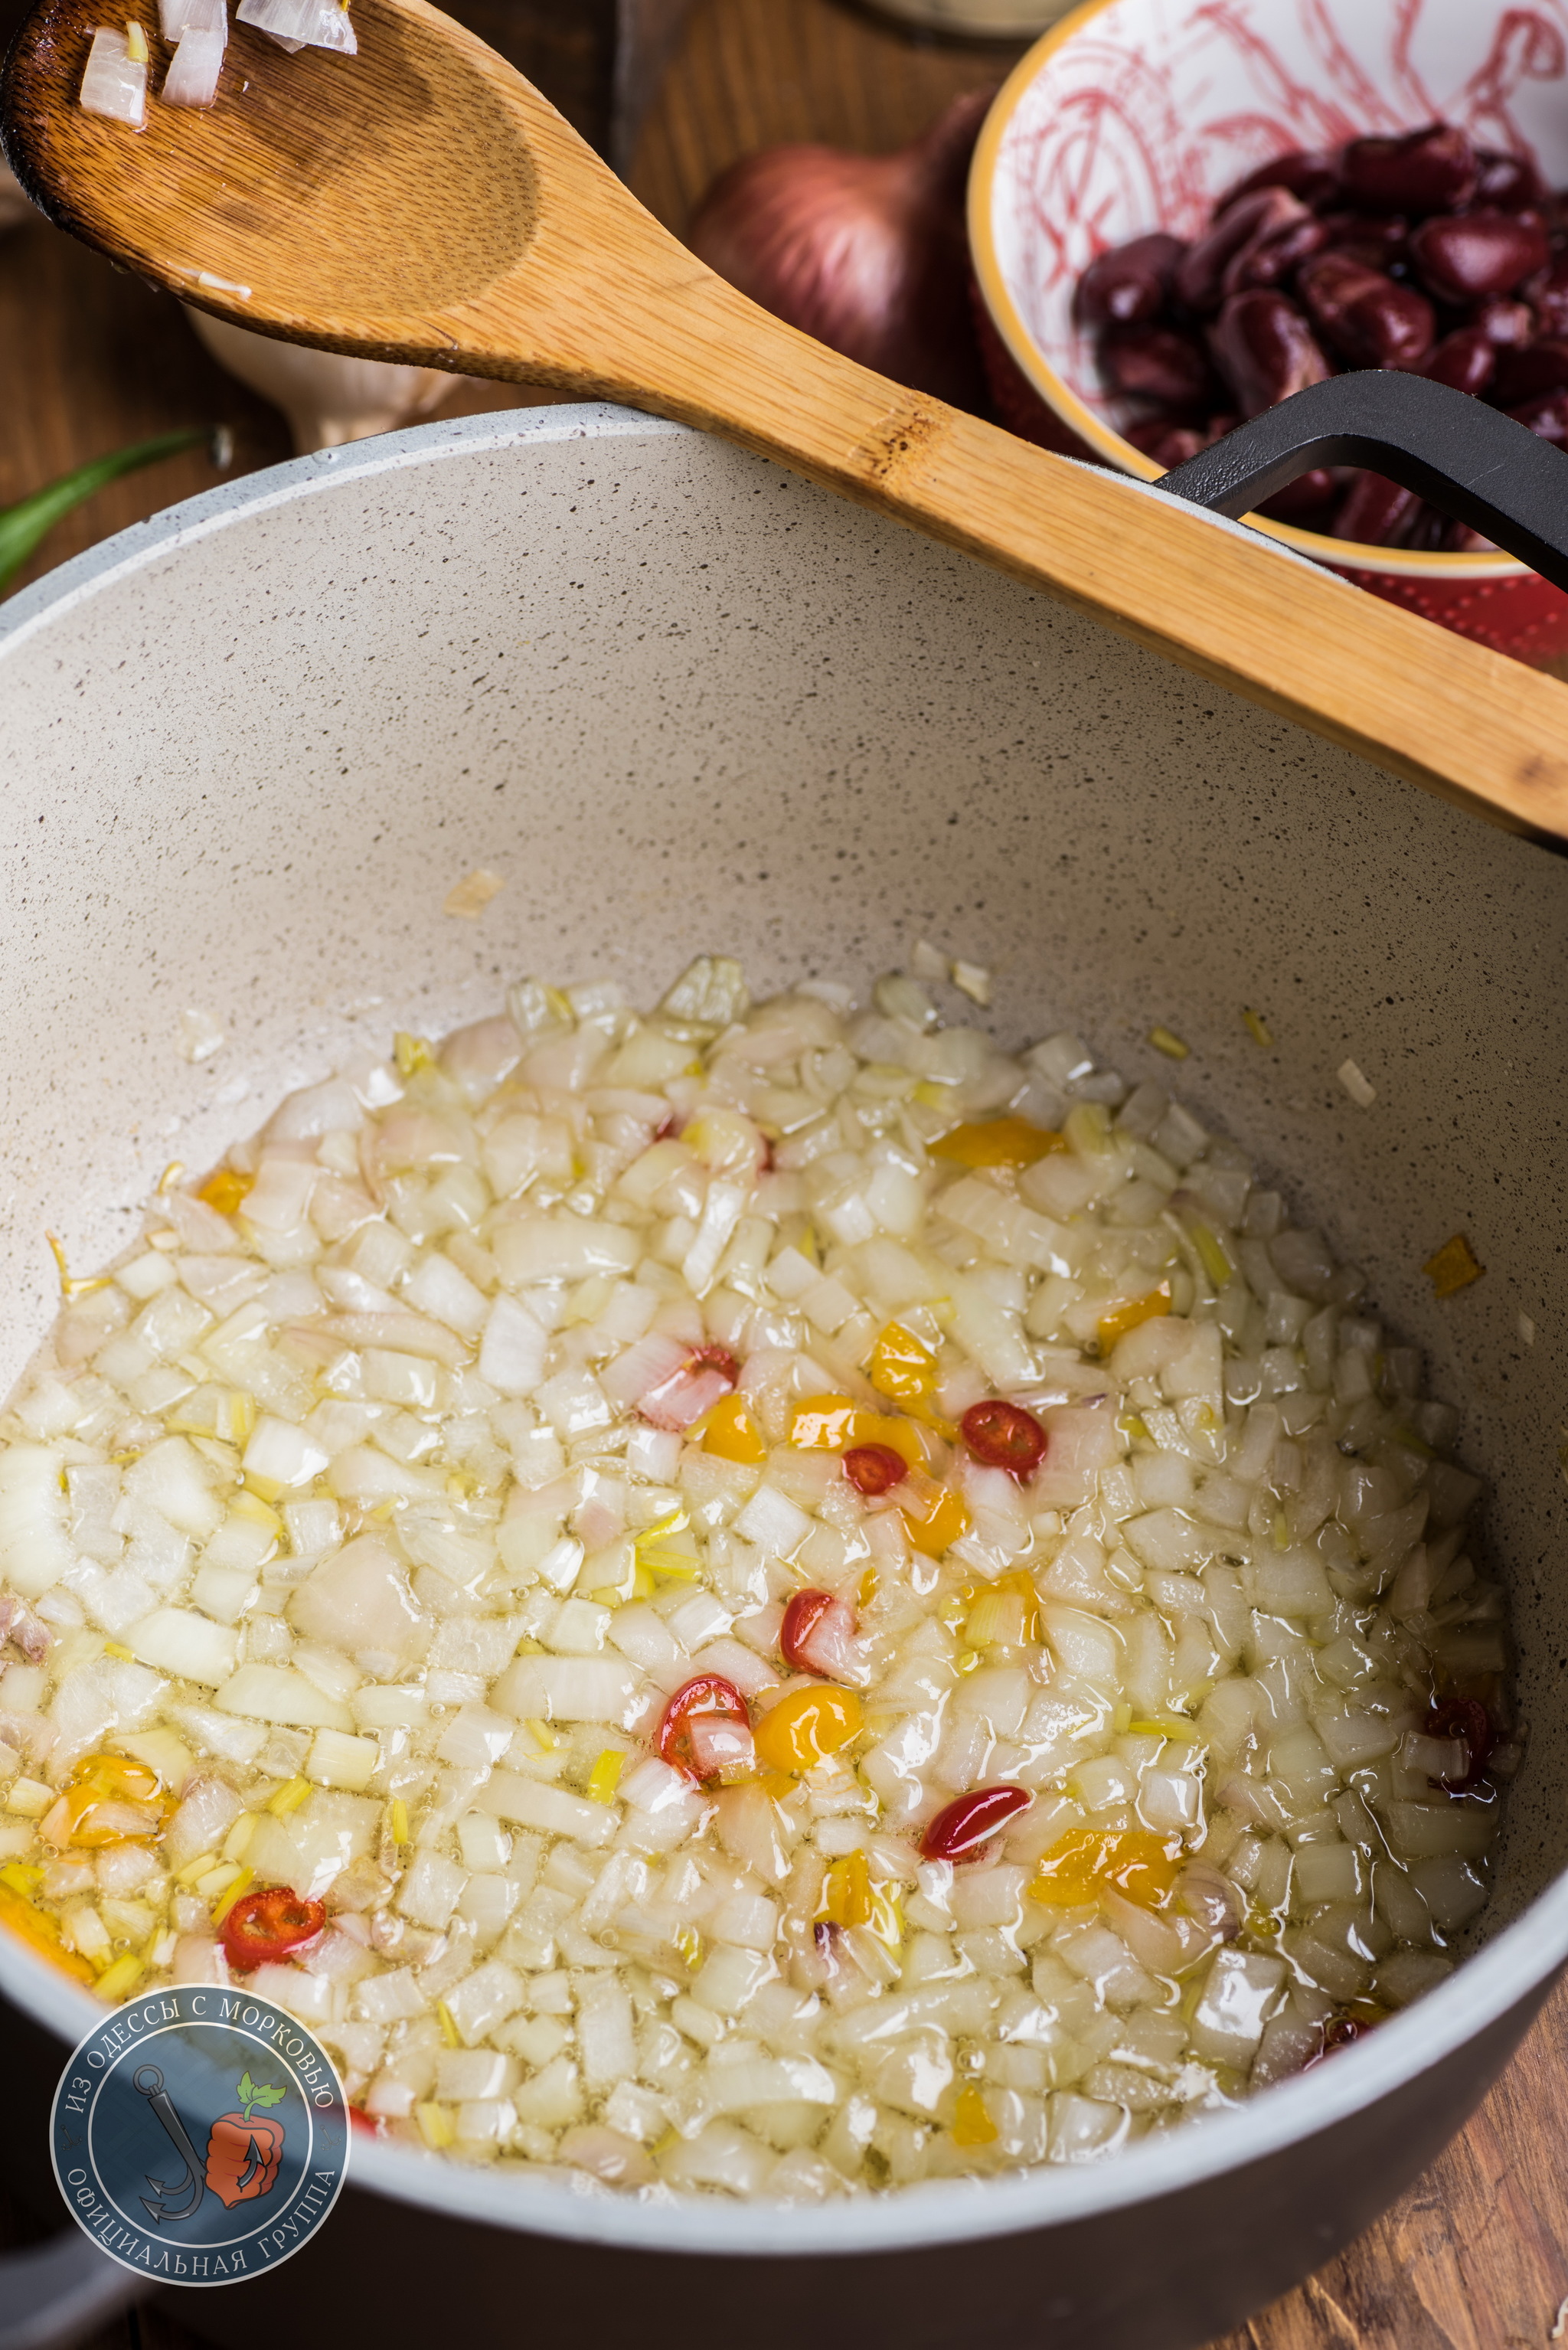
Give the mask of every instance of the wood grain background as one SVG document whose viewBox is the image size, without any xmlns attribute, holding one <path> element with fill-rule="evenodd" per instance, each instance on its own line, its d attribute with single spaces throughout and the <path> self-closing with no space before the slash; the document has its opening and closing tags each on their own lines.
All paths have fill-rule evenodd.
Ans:
<svg viewBox="0 0 1568 2350">
<path fill-rule="evenodd" d="M 630 178 L 639 196 L 678 234 L 712 176 L 743 151 L 784 140 L 816 140 L 875 151 L 898 147 L 919 133 L 951 96 L 1000 79 L 1020 50 L 1004 45 L 971 46 L 913 37 L 829 0 L 696 0 L 673 66 L 644 123 Z M 281 413 L 222 370 L 202 348 L 178 304 L 37 221 L 0 234 L 0 502 L 5 505 L 88 458 L 180 424 L 226 423 L 234 436 L 234 473 L 277 463 L 293 453 Z M 457 0 L 452 10 L 527 73 L 596 145 L 610 138 L 612 0 Z M 16 584 L 24 585 L 93 543 L 223 479 L 198 448 L 106 488 L 57 527 Z M 542 396 L 522 387 L 461 381 L 436 412 L 445 416 L 532 404 Z M 0 0 L 0 42 L 7 42 L 28 0 Z"/>
<path fill-rule="evenodd" d="M 1559 2151 L 1568 2071 L 1568 1988 L 1556 1992 L 1511 2069 L 1464 2134 L 1382 2221 L 1314 2279 L 1213 2350 L 1549 2350 L 1568 2289 L 1568 2175 Z M 783 140 L 815 140 L 871 151 L 890 150 L 917 136 L 950 96 L 1001 79 L 1017 50 L 912 38 L 832 0 L 697 0 L 673 65 L 644 123 L 630 177 L 642 201 L 678 233 L 712 176 L 742 152 Z M 282 418 L 210 360 L 176 305 L 37 222 L 0 237 L 0 504 L 8 503 L 87 457 L 176 424 L 224 421 L 234 432 L 236 472 L 270 464 L 291 453 Z M 461 0 L 455 12 L 528 72 L 596 144 L 609 137 L 608 0 Z M 54 532 L 26 577 L 217 479 L 199 451 L 106 489 Z M 196 2350 L 196 2339 L 161 2310 L 144 2309 L 102 2332 L 89 2350 Z M 442 415 L 529 403 L 536 395 L 507 386 L 462 384 L 442 404 Z M 32 2241 L 57 2218 L 0 2206 L 0 2241 Z"/>
</svg>

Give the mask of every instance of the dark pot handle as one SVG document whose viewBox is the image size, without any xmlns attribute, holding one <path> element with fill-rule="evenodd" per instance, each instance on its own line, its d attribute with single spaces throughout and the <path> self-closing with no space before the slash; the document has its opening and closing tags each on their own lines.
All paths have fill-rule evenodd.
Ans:
<svg viewBox="0 0 1568 2350">
<path fill-rule="evenodd" d="M 147 2283 L 108 2256 L 74 2223 L 36 2247 L 0 2253 L 0 2350 L 63 2350 L 94 2331 L 146 2293 Z"/>
<path fill-rule="evenodd" d="M 1420 377 L 1393 371 L 1349 372 L 1309 387 L 1236 429 L 1157 482 L 1157 487 L 1229 516 L 1241 516 L 1315 466 L 1348 464 L 1368 468 L 1426 498 L 1443 514 L 1472 526 L 1559 588 L 1568 591 L 1568 454 L 1478 399 Z"/>
</svg>

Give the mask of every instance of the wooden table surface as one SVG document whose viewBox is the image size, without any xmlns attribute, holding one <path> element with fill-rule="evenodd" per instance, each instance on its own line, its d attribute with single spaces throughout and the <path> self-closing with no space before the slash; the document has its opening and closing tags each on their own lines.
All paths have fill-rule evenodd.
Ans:
<svg viewBox="0 0 1568 2350">
<path fill-rule="evenodd" d="M 1568 2286 L 1568 2179 L 1558 2151 L 1568 2063 L 1568 1988 L 1555 1995 L 1499 2088 L 1427 2176 L 1345 2254 L 1216 2350 L 1550 2350 Z M 785 140 L 818 140 L 867 151 L 890 150 L 917 135 L 950 96 L 999 79 L 1017 51 L 911 38 L 832 0 L 696 0 L 680 48 L 646 120 L 630 175 L 638 194 L 678 233 L 712 175 L 743 151 Z M 234 432 L 236 472 L 269 464 L 291 453 L 282 417 L 215 367 L 175 305 L 38 222 L 0 237 L 0 504 L 6 504 L 85 458 L 176 424 L 223 421 Z M 106 489 L 57 530 L 24 577 L 34 577 L 83 547 L 217 479 L 199 451 Z M 591 136 L 604 109 L 585 35 L 594 13 L 578 0 L 556 0 L 531 36 L 504 44 Z M 195 2350 L 194 2339 L 157 2311 L 106 2329 L 89 2350 Z M 515 388 L 459 384 L 441 414 L 527 404 L 535 395 Z M 493 37 L 523 0 L 475 0 L 458 9 Z M 0 2210 L 0 2241 L 36 2232 L 22 2214 Z"/>
</svg>

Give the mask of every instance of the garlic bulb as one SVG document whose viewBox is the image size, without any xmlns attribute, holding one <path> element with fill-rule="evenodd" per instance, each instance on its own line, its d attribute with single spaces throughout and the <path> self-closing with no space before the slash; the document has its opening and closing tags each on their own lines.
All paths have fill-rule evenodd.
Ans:
<svg viewBox="0 0 1568 2350">
<path fill-rule="evenodd" d="M 457 380 L 445 371 L 350 358 L 256 335 L 192 307 L 187 314 L 204 345 L 222 366 L 286 412 L 299 455 L 397 429 L 430 412 Z"/>
</svg>

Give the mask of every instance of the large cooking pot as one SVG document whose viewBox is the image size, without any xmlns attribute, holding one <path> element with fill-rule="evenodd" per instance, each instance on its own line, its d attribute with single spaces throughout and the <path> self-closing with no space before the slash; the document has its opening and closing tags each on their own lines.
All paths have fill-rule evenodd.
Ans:
<svg viewBox="0 0 1568 2350">
<path fill-rule="evenodd" d="M 762 990 L 806 972 L 864 981 L 927 936 L 995 970 L 994 1025 L 1005 1043 L 1071 1024 L 1133 1077 L 1170 1073 L 1144 1040 L 1158 1022 L 1189 1041 L 1185 1096 L 1312 1208 L 1464 1413 L 1463 1454 L 1493 1482 L 1488 1539 L 1512 1589 L 1529 1745 L 1479 1947 L 1452 1981 L 1360 2044 L 1237 2113 L 1158 2138 L 1107 2164 L 812 2209 L 640 2201 L 362 2146 L 332 2221 L 283 2272 L 233 2291 L 182 2293 L 178 2315 L 219 2343 L 374 2341 L 384 2350 L 503 2327 L 679 2350 L 716 2323 L 760 2350 L 833 2334 L 866 2345 L 1177 2349 L 1234 2325 L 1350 2239 L 1425 2166 L 1498 2073 L 1568 1954 L 1568 1771 L 1559 1448 L 1568 1272 L 1558 1241 L 1568 868 L 1030 591 L 732 448 L 625 411 L 589 407 L 436 424 L 254 476 L 110 541 L 6 606 L 0 622 L 0 857 L 10 878 L 0 922 L 11 1045 L 0 1070 L 5 1160 L 0 1387 L 13 1380 L 52 1311 L 45 1228 L 82 1264 L 111 1255 L 167 1159 L 199 1167 L 358 1042 L 472 1019 L 524 969 L 574 979 L 605 970 L 647 997 L 699 949 L 740 953 Z M 38 2193 L 47 2090 L 93 2003 L 17 1947 L 0 1941 L 8 2111 L 0 2156 Z M 41 2342 L 127 2282 L 76 2234 L 0 2277 L 12 2344 Z M 1419 1268 L 1459 1229 L 1488 1274 L 1440 1305 Z M 443 915 L 446 890 L 480 864 L 508 882 L 477 924 Z M 185 1008 L 214 1015 L 231 1041 L 199 1067 L 174 1049 Z M 1377 1089 L 1362 1109 L 1334 1078 L 1348 1056 Z M 1278 1042 L 1262 1049 L 1242 1019 L 1262 1007 Z"/>
</svg>

